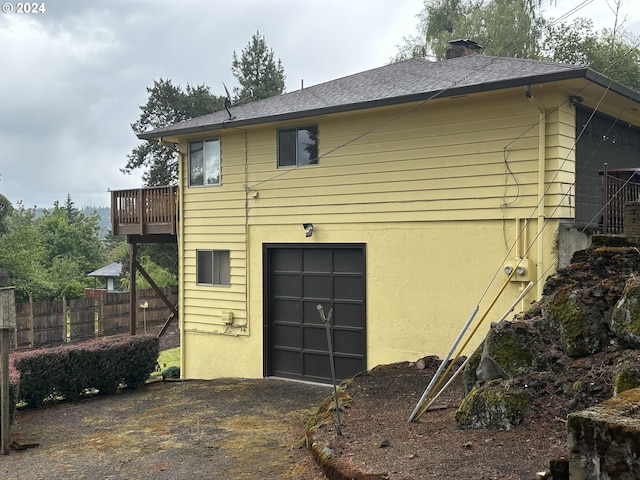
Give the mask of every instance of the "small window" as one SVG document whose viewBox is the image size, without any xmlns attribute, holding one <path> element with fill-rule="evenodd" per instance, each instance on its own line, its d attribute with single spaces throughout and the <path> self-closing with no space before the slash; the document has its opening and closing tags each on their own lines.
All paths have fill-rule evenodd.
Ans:
<svg viewBox="0 0 640 480">
<path fill-rule="evenodd" d="M 308 165 L 314 165 L 318 164 L 317 126 L 306 127 L 289 129 L 283 129 L 278 131 L 278 167 L 298 167 Z"/>
<path fill-rule="evenodd" d="M 227 250 L 197 250 L 197 261 L 196 268 L 197 284 L 208 285 L 213 285 L 230 286 L 230 252 Z"/>
<path fill-rule="evenodd" d="M 189 142 L 189 186 L 198 186 L 221 185 L 220 164 L 220 139 L 209 140 L 193 141 Z"/>
</svg>

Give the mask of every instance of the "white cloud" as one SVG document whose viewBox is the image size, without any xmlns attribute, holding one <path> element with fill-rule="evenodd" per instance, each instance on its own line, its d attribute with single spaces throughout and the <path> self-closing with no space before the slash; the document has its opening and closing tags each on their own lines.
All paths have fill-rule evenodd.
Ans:
<svg viewBox="0 0 640 480">
<path fill-rule="evenodd" d="M 403 37 L 413 35 L 424 0 L 325 0 L 313 2 L 294 0 L 236 0 L 232 2 L 193 0 L 67 0 L 47 3 L 45 14 L 19 15 L 0 15 L 0 105 L 2 109 L 0 117 L 0 192 L 14 202 L 22 200 L 28 205 L 51 206 L 55 200 L 64 201 L 68 192 L 77 205 L 109 205 L 108 189 L 134 188 L 142 185 L 139 175 L 128 176 L 121 173 L 127 154 L 138 142 L 129 125 L 140 115 L 138 106 L 147 102 L 146 88 L 156 79 L 168 78 L 177 84 L 207 84 L 215 94 L 223 94 L 222 82 L 232 89 L 236 82 L 230 71 L 233 50 L 239 54 L 257 30 L 264 34 L 268 45 L 282 61 L 287 77 L 287 91 L 298 89 L 302 81 L 308 86 L 386 64 L 394 55 Z M 594 15 L 600 22 L 610 18 L 602 12 L 606 0 L 595 0 L 577 15 Z M 578 0 L 558 0 L 553 12 L 562 13 L 583 2 Z M 640 26 L 638 18 L 629 18 L 630 25 Z"/>
</svg>

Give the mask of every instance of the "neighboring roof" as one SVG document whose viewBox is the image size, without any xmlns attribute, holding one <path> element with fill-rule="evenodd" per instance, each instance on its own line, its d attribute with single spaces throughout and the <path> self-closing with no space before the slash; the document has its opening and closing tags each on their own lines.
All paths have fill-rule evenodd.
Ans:
<svg viewBox="0 0 640 480">
<path fill-rule="evenodd" d="M 94 271 L 86 275 L 88 276 L 99 277 L 118 277 L 122 274 L 122 270 L 123 266 L 122 263 L 115 262 Z"/>
<path fill-rule="evenodd" d="M 582 78 L 604 86 L 629 98 L 640 99 L 639 93 L 612 81 L 587 67 L 517 58 L 497 57 L 478 54 L 436 62 L 416 58 L 391 64 L 292 92 L 243 105 L 229 107 L 233 118 L 224 110 L 191 119 L 169 126 L 138 134 L 139 139 L 157 139 L 163 137 L 284 120 L 425 100 L 434 97 L 446 97 L 471 93 L 495 90 L 531 84 Z"/>
</svg>

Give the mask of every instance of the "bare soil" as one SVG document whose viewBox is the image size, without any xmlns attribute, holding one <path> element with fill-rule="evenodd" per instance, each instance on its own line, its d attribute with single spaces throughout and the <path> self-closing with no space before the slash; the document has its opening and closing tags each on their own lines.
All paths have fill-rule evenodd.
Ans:
<svg viewBox="0 0 640 480">
<path fill-rule="evenodd" d="M 478 479 L 533 479 L 537 472 L 548 470 L 550 459 L 566 454 L 566 424 L 564 415 L 558 412 L 552 395 L 540 399 L 530 412 L 525 423 L 509 431 L 481 430 L 459 430 L 454 419 L 454 414 L 463 396 L 460 377 L 439 397 L 434 407 L 421 416 L 418 422 L 408 422 L 409 417 L 436 370 L 438 362 L 427 359 L 430 364 L 422 371 L 413 363 L 405 362 L 376 368 L 366 374 L 359 376 L 345 388 L 350 401 L 343 406 L 341 415 L 342 435 L 337 435 L 336 420 L 316 432 L 319 443 L 332 449 L 337 456 L 336 469 L 343 475 L 337 478 L 413 480 L 435 478 L 442 480 Z"/>
<path fill-rule="evenodd" d="M 304 443 L 304 425 L 314 409 L 330 391 L 327 387 L 272 379 L 247 380 L 223 379 L 208 381 L 158 381 L 136 390 L 124 390 L 113 396 L 95 397 L 72 403 L 67 402 L 38 409 L 19 410 L 12 428 L 12 439 L 19 443 L 37 442 L 37 446 L 24 450 L 12 450 L 9 456 L 0 456 L 0 478 L 5 480 L 138 479 L 159 480 L 208 479 L 321 480 L 325 478 Z"/>
</svg>

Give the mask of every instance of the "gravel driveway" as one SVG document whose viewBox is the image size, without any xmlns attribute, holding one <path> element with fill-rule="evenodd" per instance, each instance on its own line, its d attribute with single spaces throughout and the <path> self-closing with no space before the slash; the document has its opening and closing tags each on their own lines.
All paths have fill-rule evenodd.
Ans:
<svg viewBox="0 0 640 480">
<path fill-rule="evenodd" d="M 0 478 L 25 480 L 86 479 L 283 479 L 318 480 L 326 478 L 314 462 L 309 451 L 302 445 L 305 422 L 323 400 L 332 393 L 330 387 L 272 379 L 247 380 L 226 379 L 209 381 L 169 381 L 152 383 L 136 391 L 124 391 L 114 396 L 92 398 L 74 403 L 63 403 L 45 408 L 19 411 L 12 427 L 12 439 L 17 440 L 32 440 L 39 443 L 37 447 L 20 451 L 12 450 L 9 456 L 0 456 Z"/>
</svg>

